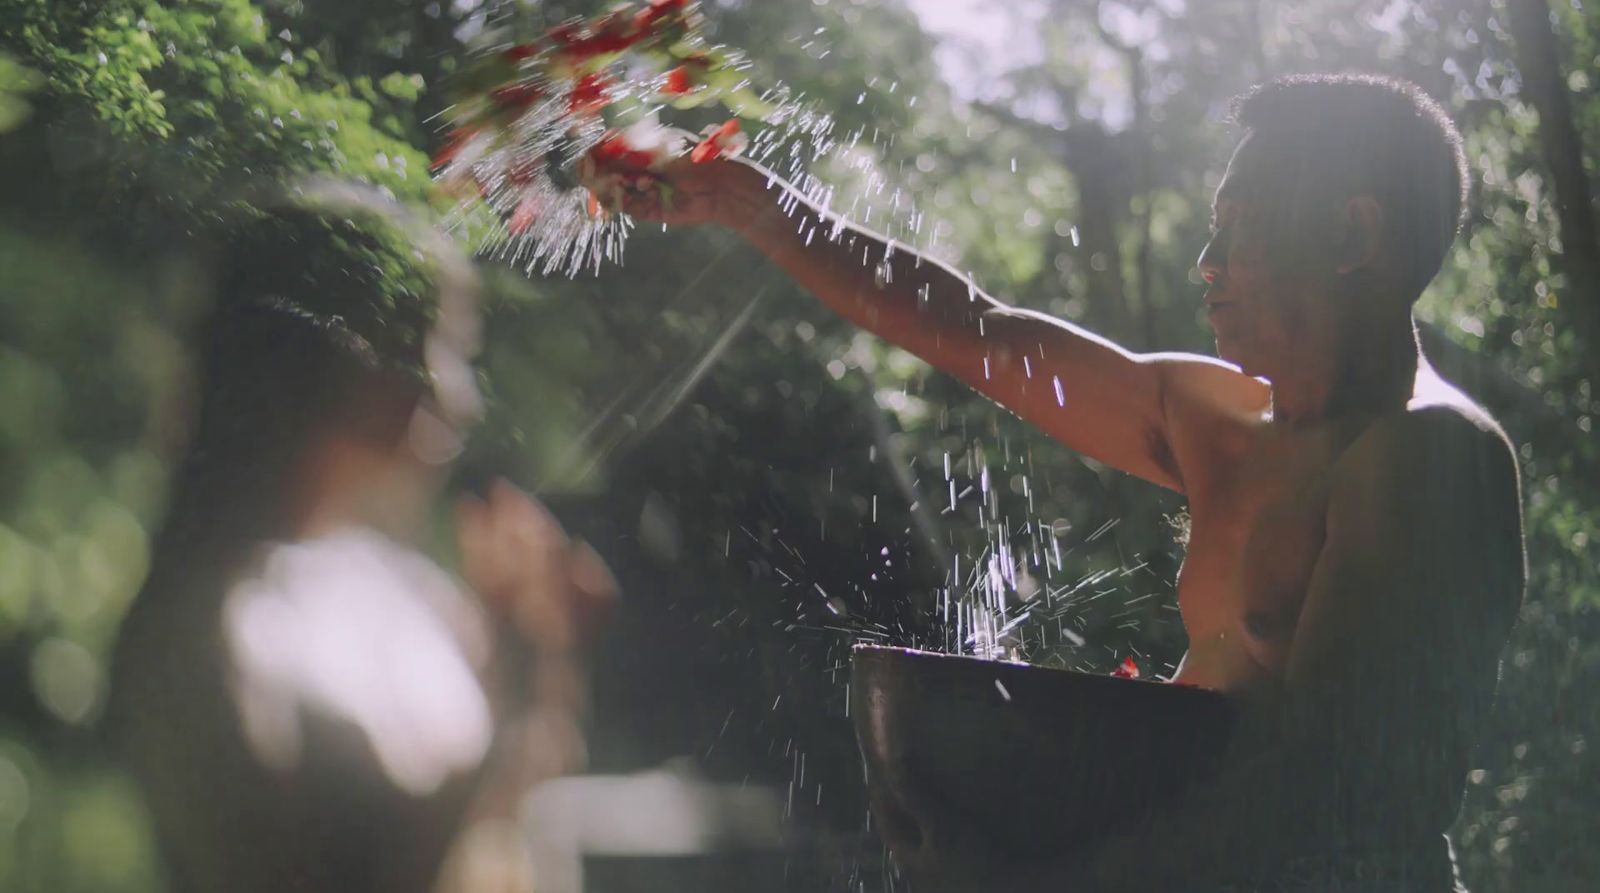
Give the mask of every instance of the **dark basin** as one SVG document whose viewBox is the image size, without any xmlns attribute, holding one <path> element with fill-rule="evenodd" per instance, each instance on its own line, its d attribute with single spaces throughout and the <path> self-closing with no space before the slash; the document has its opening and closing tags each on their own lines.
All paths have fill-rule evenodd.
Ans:
<svg viewBox="0 0 1600 893">
<path fill-rule="evenodd" d="M 1168 684 L 878 646 L 855 647 L 850 705 L 866 764 L 875 819 L 893 850 L 917 849 L 924 829 L 961 827 L 963 837 L 978 839 L 998 857 L 1024 859 L 1086 845 L 1150 808 L 1177 797 L 1188 784 L 1215 771 L 1232 725 L 1232 703 L 1221 694 Z"/>
</svg>

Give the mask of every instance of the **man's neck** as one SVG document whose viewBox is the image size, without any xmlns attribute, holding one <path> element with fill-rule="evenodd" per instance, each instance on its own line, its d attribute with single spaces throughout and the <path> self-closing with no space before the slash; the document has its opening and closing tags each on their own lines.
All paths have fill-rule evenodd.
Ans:
<svg viewBox="0 0 1600 893">
<path fill-rule="evenodd" d="M 364 448 L 333 437 L 308 450 L 294 477 L 290 493 L 286 535 L 293 540 L 315 539 L 349 526 L 365 525 L 364 494 L 382 484 L 377 478 L 375 454 Z"/>
<path fill-rule="evenodd" d="M 1341 417 L 1375 415 L 1403 408 L 1413 395 L 1420 358 L 1414 323 L 1408 314 L 1404 321 L 1396 320 L 1368 329 L 1359 342 L 1348 344 L 1319 362 L 1302 360 L 1296 367 L 1272 379 L 1272 418 L 1275 425 L 1297 428 Z"/>
</svg>

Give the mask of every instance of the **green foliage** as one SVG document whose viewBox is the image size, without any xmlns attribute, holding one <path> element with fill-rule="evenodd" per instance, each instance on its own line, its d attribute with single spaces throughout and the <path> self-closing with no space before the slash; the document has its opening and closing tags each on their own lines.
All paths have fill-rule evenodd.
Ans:
<svg viewBox="0 0 1600 893">
<path fill-rule="evenodd" d="M 292 41 L 270 34 L 262 14 L 247 0 L 194 0 L 178 3 L 120 0 L 89 4 L 61 4 L 39 0 L 8 0 L 0 5 L 0 19 L 24 24 L 7 32 L 5 47 L 41 71 L 49 83 L 47 94 L 70 116 L 85 116 L 112 138 L 97 147 L 104 175 L 125 188 L 138 183 L 165 201 L 190 209 L 229 192 L 296 173 L 331 173 L 371 183 L 412 201 L 428 199 L 427 157 L 408 143 L 409 105 L 419 87 L 411 77 L 392 73 L 379 84 L 364 76 L 347 78 L 324 65 L 314 49 L 297 53 Z"/>
<path fill-rule="evenodd" d="M 25 121 L 32 111 L 26 97 L 40 86 L 40 78 L 36 72 L 17 63 L 8 57 L 0 55 L 0 133 L 13 129 Z"/>
</svg>

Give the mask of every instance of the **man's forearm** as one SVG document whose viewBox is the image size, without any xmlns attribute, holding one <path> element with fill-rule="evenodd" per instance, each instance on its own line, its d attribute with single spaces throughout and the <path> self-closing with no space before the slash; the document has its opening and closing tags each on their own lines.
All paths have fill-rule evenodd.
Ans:
<svg viewBox="0 0 1600 893">
<path fill-rule="evenodd" d="M 949 267 L 815 206 L 794 188 L 752 166 L 743 166 L 729 198 L 726 223 L 830 308 L 851 321 L 938 364 L 957 340 L 981 338 L 984 333 L 983 314 L 1002 307 Z"/>
</svg>

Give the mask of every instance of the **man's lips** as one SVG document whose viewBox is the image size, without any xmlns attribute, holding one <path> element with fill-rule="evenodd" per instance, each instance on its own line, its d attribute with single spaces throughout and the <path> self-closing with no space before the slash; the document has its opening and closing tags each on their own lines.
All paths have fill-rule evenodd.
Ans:
<svg viewBox="0 0 1600 893">
<path fill-rule="evenodd" d="M 1233 300 L 1222 296 L 1223 289 L 1219 288 L 1217 283 L 1208 283 L 1208 287 L 1202 298 L 1207 319 L 1214 323 L 1215 319 L 1224 309 L 1233 305 Z"/>
</svg>

